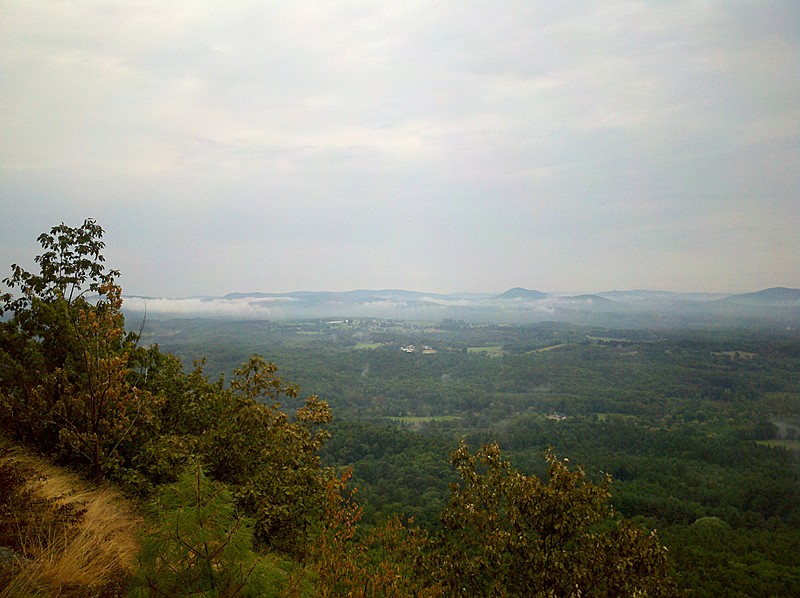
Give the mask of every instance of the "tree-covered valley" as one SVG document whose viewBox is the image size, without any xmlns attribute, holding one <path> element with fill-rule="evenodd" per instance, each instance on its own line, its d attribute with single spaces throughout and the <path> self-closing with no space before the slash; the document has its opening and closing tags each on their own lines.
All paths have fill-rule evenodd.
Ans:
<svg viewBox="0 0 800 598">
<path fill-rule="evenodd" d="M 351 466 L 368 522 L 375 523 L 400 512 L 435 530 L 454 475 L 447 456 L 460 437 L 473 446 L 495 440 L 516 467 L 543 475 L 547 448 L 581 466 L 597 480 L 606 472 L 613 477 L 613 506 L 646 527 L 656 529 L 667 547 L 680 587 L 694 595 L 792 595 L 800 589 L 800 572 L 796 560 L 800 546 L 800 330 L 734 325 L 700 329 L 613 329 L 586 327 L 554 322 L 528 325 L 471 324 L 457 321 L 417 322 L 360 319 L 281 322 L 196 319 L 168 320 L 148 319 L 142 337 L 182 357 L 188 365 L 193 356 L 205 355 L 207 371 L 226 373 L 248 353 L 262 353 L 280 365 L 288 378 L 329 401 L 334 415 L 331 439 L 321 451 L 325 463 Z"/>
</svg>

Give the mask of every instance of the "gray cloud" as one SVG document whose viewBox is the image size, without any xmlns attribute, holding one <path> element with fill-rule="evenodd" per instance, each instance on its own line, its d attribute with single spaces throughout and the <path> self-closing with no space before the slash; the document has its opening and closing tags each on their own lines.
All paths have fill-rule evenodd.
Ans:
<svg viewBox="0 0 800 598">
<path fill-rule="evenodd" d="M 37 234 L 62 220 L 76 224 L 91 215 L 107 229 L 108 260 L 124 271 L 123 285 L 132 293 L 180 296 L 234 291 L 403 287 L 429 291 L 495 291 L 518 285 L 567 292 L 641 287 L 731 292 L 778 285 L 799 287 L 800 167 L 800 6 L 793 2 L 656 2 L 500 3 L 226 2 L 5 3 L 0 33 L 0 144 L 1 252 L 9 263 L 31 255 Z"/>
</svg>

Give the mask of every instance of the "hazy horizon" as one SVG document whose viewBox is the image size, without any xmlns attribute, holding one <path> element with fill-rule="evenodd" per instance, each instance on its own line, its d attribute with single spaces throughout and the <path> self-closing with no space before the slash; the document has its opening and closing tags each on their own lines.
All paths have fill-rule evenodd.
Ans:
<svg viewBox="0 0 800 598">
<path fill-rule="evenodd" d="M 274 291 L 268 290 L 234 290 L 217 294 L 205 293 L 200 293 L 193 295 L 164 295 L 152 294 L 148 295 L 126 292 L 123 285 L 123 296 L 147 299 L 201 299 L 205 298 L 220 299 L 227 298 L 232 295 L 259 295 L 280 296 L 305 293 L 316 294 L 330 293 L 335 294 L 358 293 L 358 292 L 371 293 L 407 292 L 435 296 L 478 296 L 495 297 L 513 289 L 522 289 L 530 291 L 537 291 L 553 297 L 569 297 L 609 293 L 664 293 L 689 296 L 693 295 L 724 296 L 748 293 L 767 290 L 762 288 L 739 292 L 679 291 L 662 288 L 599 289 L 571 292 L 525 287 L 518 285 L 503 289 L 493 289 L 478 291 L 466 291 L 444 292 L 433 290 L 403 288 L 396 286 L 381 288 L 371 288 L 361 287 L 339 290 L 298 288 L 298 289 Z M 791 288 L 784 285 L 769 288 Z"/>
<path fill-rule="evenodd" d="M 163 297 L 220 296 L 235 292 L 337 291 L 398 288 L 433 293 L 501 292 L 516 286 L 561 294 L 641 289 L 732 294 L 800 283 L 800 2 L 702 2 L 405 2 L 397 5 L 354 1 L 187 3 L 96 1 L 69 3 L 3 1 L 0 46 L 0 275 L 14 262 L 32 268 L 38 234 L 63 221 L 73 227 L 92 217 L 105 229 L 107 264 L 121 271 L 125 294 Z"/>
</svg>

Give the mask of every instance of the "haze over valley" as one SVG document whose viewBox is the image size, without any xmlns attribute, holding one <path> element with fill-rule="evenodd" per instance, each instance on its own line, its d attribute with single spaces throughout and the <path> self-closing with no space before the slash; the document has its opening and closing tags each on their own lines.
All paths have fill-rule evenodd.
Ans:
<svg viewBox="0 0 800 598">
<path fill-rule="evenodd" d="M 624 291 L 605 291 L 592 294 L 562 295 L 515 287 L 503 293 L 474 293 L 440 294 L 401 290 L 358 290 L 342 292 L 233 293 L 218 297 L 168 298 L 125 296 L 124 309 L 132 315 L 146 314 L 150 317 L 192 317 L 281 320 L 309 318 L 370 318 L 424 320 L 456 319 L 471 322 L 526 323 L 553 321 L 614 326 L 645 327 L 673 327 L 691 325 L 732 325 L 743 322 L 793 326 L 800 324 L 800 290 L 778 287 L 745 294 L 680 293 L 642 290 Z"/>
</svg>

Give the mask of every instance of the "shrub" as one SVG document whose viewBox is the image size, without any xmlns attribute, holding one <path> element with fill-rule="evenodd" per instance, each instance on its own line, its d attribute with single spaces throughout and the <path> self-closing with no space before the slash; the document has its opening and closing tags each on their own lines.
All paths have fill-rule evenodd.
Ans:
<svg viewBox="0 0 800 598">
<path fill-rule="evenodd" d="M 284 595 L 292 586 L 292 563 L 270 555 L 261 557 L 253 552 L 253 521 L 237 513 L 233 496 L 225 485 L 208 479 L 196 464 L 182 475 L 177 482 L 162 489 L 150 504 L 151 524 L 144 537 L 139 569 L 131 584 L 131 596 L 173 596 L 178 595 L 270 597 Z"/>
</svg>

